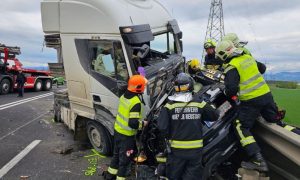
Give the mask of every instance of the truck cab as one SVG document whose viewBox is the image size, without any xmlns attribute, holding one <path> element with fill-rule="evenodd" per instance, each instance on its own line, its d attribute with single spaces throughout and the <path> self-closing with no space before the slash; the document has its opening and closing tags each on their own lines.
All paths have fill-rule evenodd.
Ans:
<svg viewBox="0 0 300 180">
<path fill-rule="evenodd" d="M 148 80 L 148 84 L 143 96 L 145 103 L 145 115 L 149 111 L 152 104 L 165 94 L 172 80 L 178 72 L 184 69 L 184 59 L 182 55 L 182 33 L 178 26 L 177 21 L 173 19 L 165 8 L 156 0 L 57 0 L 43 0 L 41 6 L 42 22 L 46 45 L 57 49 L 60 60 L 63 64 L 68 88 L 65 94 L 55 94 L 55 119 L 63 121 L 70 129 L 74 130 L 76 140 L 88 138 L 95 149 L 104 154 L 109 154 L 112 150 L 111 136 L 113 135 L 113 125 L 117 112 L 119 97 L 125 92 L 129 77 L 135 74 L 142 73 Z"/>
</svg>

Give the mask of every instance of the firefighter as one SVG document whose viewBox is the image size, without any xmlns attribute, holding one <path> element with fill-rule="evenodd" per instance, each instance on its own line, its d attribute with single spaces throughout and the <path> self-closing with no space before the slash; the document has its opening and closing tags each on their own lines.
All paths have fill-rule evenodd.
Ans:
<svg viewBox="0 0 300 180">
<path fill-rule="evenodd" d="M 144 91 L 147 81 L 143 76 L 139 75 L 133 75 L 129 80 L 127 90 L 120 98 L 118 112 L 114 126 L 114 151 L 110 166 L 109 167 L 107 172 L 104 172 L 104 179 L 113 179 L 122 180 L 129 176 L 128 172 L 129 172 L 131 161 L 133 157 L 136 153 L 135 136 L 138 130 L 147 125 L 147 121 L 142 120 L 142 113 L 143 109 L 142 105 L 143 99 L 142 101 L 141 95 Z"/>
<path fill-rule="evenodd" d="M 215 70 L 222 66 L 223 62 L 215 58 L 215 52 L 216 42 L 212 41 L 214 40 L 208 39 L 204 44 L 204 48 L 206 52 L 204 64 L 205 68 L 210 69 L 215 69 Z"/>
<path fill-rule="evenodd" d="M 234 33 L 227 33 L 223 38 L 222 40 L 228 40 L 232 42 L 236 48 L 239 48 L 244 51 L 244 53 L 252 56 L 250 51 L 244 46 L 247 45 L 248 42 L 242 41 L 239 40 L 238 36 Z"/>
<path fill-rule="evenodd" d="M 24 85 L 26 82 L 26 78 L 22 71 L 23 70 L 19 70 L 19 72 L 16 78 L 18 93 L 18 97 L 23 97 L 24 91 Z"/>
<path fill-rule="evenodd" d="M 257 118 L 261 115 L 266 121 L 275 123 L 281 121 L 278 117 L 278 111 L 269 87 L 265 81 L 262 75 L 264 68 L 260 67 L 263 63 L 257 63 L 253 57 L 248 54 L 244 53 L 244 51 L 235 47 L 231 41 L 226 40 L 219 43 L 216 48 L 216 57 L 224 61 L 224 62 L 227 67 L 224 72 L 225 74 L 225 94 L 230 97 L 234 97 L 238 95 L 240 102 L 239 113 L 238 118 L 235 122 L 237 134 L 240 140 L 241 145 L 246 151 L 250 159 L 248 162 L 243 161 L 241 164 L 242 167 L 248 169 L 255 169 L 261 171 L 268 171 L 267 165 L 261 153 L 261 151 L 252 134 L 251 130 Z"/>
<path fill-rule="evenodd" d="M 204 75 L 208 73 L 211 74 L 211 72 L 215 71 L 216 70 L 201 69 L 200 61 L 199 60 L 195 58 L 196 59 L 191 59 L 188 63 L 188 72 L 189 74 L 195 81 L 196 82 L 194 86 L 194 92 L 198 92 L 202 87 L 203 86 L 204 86 L 216 83 L 216 82 Z"/>
<path fill-rule="evenodd" d="M 194 58 L 195 59 L 191 59 L 188 63 L 188 73 L 191 75 L 198 73 L 201 69 L 200 62 L 198 59 Z"/>
<path fill-rule="evenodd" d="M 202 120 L 216 121 L 219 116 L 214 108 L 202 101 L 192 96 L 193 86 L 193 81 L 191 77 L 184 73 L 179 73 L 175 80 L 175 89 L 176 93 L 172 96 L 168 96 L 168 101 L 162 109 L 158 119 L 158 127 L 164 137 L 166 137 L 169 151 L 167 156 L 166 175 L 171 180 L 180 179 L 197 180 L 201 179 L 202 171 L 202 149 L 203 145 L 202 132 Z"/>
<path fill-rule="evenodd" d="M 236 48 L 243 50 L 243 53 L 252 56 L 250 52 L 245 46 L 248 43 L 246 42 L 240 41 L 236 34 L 234 33 L 227 33 L 223 38 L 223 40 L 228 40 L 232 42 Z M 276 123 L 280 126 L 287 130 L 295 133 L 299 135 L 300 135 L 300 129 L 296 127 L 291 126 L 282 121 L 284 118 L 285 114 L 285 110 L 280 110 L 276 104 L 277 110 L 277 119 L 279 119 L 280 120 Z M 262 64 L 263 63 L 257 62 L 259 69 L 260 67 L 259 71 L 263 73 L 262 74 L 266 71 L 266 67 Z"/>
<path fill-rule="evenodd" d="M 187 67 L 189 75 L 193 78 L 195 82 L 194 85 L 194 90 L 193 90 L 195 93 L 201 90 L 201 89 L 203 85 L 203 84 L 199 82 L 199 78 L 198 78 L 197 74 L 201 73 L 200 61 L 197 59 L 191 59 L 188 63 L 188 69 Z"/>
</svg>

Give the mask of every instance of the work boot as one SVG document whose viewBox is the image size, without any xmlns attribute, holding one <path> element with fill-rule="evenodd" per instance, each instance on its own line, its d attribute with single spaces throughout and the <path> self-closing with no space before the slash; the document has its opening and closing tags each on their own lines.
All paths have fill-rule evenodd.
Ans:
<svg viewBox="0 0 300 180">
<path fill-rule="evenodd" d="M 255 154 L 250 160 L 251 161 L 245 162 L 244 160 L 241 164 L 242 167 L 246 169 L 257 170 L 261 172 L 265 172 L 268 171 L 268 167 L 265 160 L 264 159 L 261 153 L 259 152 Z"/>
<path fill-rule="evenodd" d="M 102 175 L 104 179 L 105 180 L 115 180 L 116 179 L 116 175 L 111 174 L 107 171 L 103 171 Z"/>
</svg>

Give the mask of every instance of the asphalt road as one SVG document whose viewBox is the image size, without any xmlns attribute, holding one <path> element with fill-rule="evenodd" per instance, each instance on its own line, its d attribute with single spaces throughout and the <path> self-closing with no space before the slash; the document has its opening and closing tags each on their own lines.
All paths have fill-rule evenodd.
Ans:
<svg viewBox="0 0 300 180">
<path fill-rule="evenodd" d="M 24 98 L 17 98 L 17 94 L 1 95 L 0 98 L 0 180 L 10 180 L 21 179 L 22 175 L 25 179 L 48 180 L 87 179 L 103 179 L 100 175 L 103 164 L 109 163 L 109 158 L 98 155 L 93 152 L 90 145 L 84 142 L 74 142 L 72 133 L 66 126 L 61 123 L 54 123 L 52 110 L 53 102 L 53 93 L 49 92 L 25 92 Z M 59 89 L 53 88 L 54 91 Z"/>
</svg>

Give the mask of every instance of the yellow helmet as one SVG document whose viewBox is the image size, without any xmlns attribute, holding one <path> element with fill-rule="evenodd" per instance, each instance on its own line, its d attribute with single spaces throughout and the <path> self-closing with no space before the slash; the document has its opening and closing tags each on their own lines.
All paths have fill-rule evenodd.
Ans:
<svg viewBox="0 0 300 180">
<path fill-rule="evenodd" d="M 194 58 L 195 59 L 191 59 L 189 62 L 189 66 L 193 69 L 200 69 L 200 61 L 198 59 Z"/>
<path fill-rule="evenodd" d="M 210 39 L 208 39 L 204 44 L 204 48 L 206 49 L 211 48 L 215 48 L 216 46 L 216 42 Z"/>
</svg>

